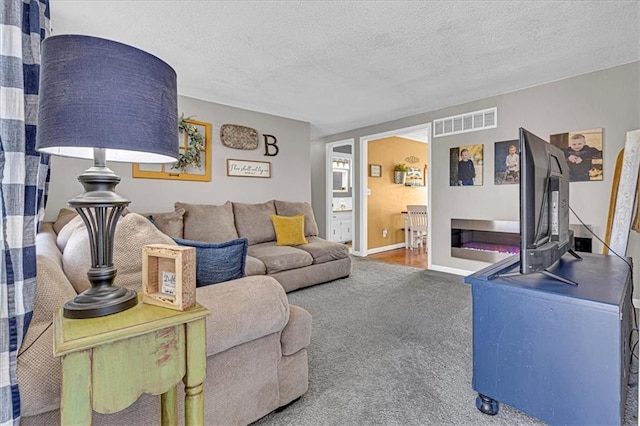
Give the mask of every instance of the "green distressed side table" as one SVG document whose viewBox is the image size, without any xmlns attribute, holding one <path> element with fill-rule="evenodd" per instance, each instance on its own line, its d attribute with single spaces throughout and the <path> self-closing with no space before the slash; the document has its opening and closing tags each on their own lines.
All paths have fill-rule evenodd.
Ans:
<svg viewBox="0 0 640 426">
<path fill-rule="evenodd" d="M 177 424 L 177 385 L 182 378 L 185 385 L 185 425 L 204 425 L 204 404 L 203 389 L 206 372 L 206 347 L 205 318 L 211 312 L 199 304 L 183 312 L 142 303 L 140 293 L 137 306 L 123 312 L 98 318 L 82 319 L 64 319 L 61 308 L 54 314 L 54 355 L 62 358 L 61 425 L 91 424 L 92 410 L 105 414 L 114 413 L 127 407 L 137 400 L 142 393 L 161 394 L 162 416 L 162 425 Z"/>
</svg>

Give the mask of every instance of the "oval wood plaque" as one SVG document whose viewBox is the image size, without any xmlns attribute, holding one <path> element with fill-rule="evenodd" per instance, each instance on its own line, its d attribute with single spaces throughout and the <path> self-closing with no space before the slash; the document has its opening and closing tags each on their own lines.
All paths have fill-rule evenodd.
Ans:
<svg viewBox="0 0 640 426">
<path fill-rule="evenodd" d="M 223 124 L 220 131 L 222 144 L 230 148 L 245 150 L 253 150 L 258 148 L 258 135 L 256 130 L 248 127 L 237 125 Z"/>
</svg>

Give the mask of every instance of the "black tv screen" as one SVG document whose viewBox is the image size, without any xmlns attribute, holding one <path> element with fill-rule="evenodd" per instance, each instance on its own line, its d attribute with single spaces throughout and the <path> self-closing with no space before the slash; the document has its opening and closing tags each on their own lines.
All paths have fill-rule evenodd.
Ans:
<svg viewBox="0 0 640 426">
<path fill-rule="evenodd" d="M 555 263 L 568 251 L 573 249 L 573 233 L 569 229 L 569 169 L 563 152 L 527 130 L 520 127 L 519 138 L 521 151 L 520 160 L 521 175 L 520 180 L 520 232 L 521 236 L 520 259 L 520 274 L 526 274 L 544 271 Z"/>
</svg>

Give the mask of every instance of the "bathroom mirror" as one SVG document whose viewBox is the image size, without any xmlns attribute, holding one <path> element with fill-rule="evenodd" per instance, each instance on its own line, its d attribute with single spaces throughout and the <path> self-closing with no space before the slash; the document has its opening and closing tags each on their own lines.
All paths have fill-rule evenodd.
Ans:
<svg viewBox="0 0 640 426">
<path fill-rule="evenodd" d="M 344 193 L 349 191 L 349 169 L 333 169 L 333 192 Z"/>
</svg>

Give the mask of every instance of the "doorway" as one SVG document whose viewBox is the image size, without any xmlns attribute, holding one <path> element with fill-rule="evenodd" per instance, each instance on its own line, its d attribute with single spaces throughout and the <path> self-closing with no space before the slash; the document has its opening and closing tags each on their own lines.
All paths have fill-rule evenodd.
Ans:
<svg viewBox="0 0 640 426">
<path fill-rule="evenodd" d="M 354 212 L 354 142 L 354 138 L 326 144 L 326 205 L 326 240 L 343 243 L 351 246 L 353 238 Z"/>
<path fill-rule="evenodd" d="M 360 208 L 358 212 L 359 223 L 358 254 L 363 256 L 388 250 L 404 247 L 404 240 L 397 234 L 402 232 L 402 221 L 399 226 L 397 221 L 401 219 L 401 211 L 406 209 L 406 203 L 397 199 L 403 193 L 414 190 L 396 185 L 391 188 L 392 197 L 396 197 L 395 202 L 399 203 L 391 226 L 380 229 L 371 229 L 376 227 L 378 219 L 376 215 L 374 187 L 384 184 L 393 185 L 393 163 L 407 163 L 408 166 L 417 165 L 412 162 L 423 164 L 431 160 L 431 123 L 423 124 L 365 136 L 360 138 L 359 146 L 360 158 L 360 182 L 364 182 L 359 188 L 358 195 Z M 369 176 L 370 160 L 370 147 L 374 147 L 378 143 L 394 143 L 394 138 L 409 139 L 426 145 L 424 150 L 412 155 L 398 154 L 389 162 L 385 163 L 382 168 L 382 179 L 378 178 L 374 180 Z M 414 199 L 409 204 L 427 204 L 428 217 L 431 218 L 431 168 L 427 166 L 423 169 L 424 173 L 423 179 L 426 181 L 419 200 Z M 386 237 L 393 231 L 395 238 L 391 238 L 389 245 L 380 245 L 378 233 Z M 431 251 L 431 219 L 428 223 L 427 246 L 427 252 Z M 428 259 L 427 267 L 430 267 L 431 259 Z M 373 159 L 376 153 L 371 153 Z M 374 245 L 370 248 L 370 242 Z"/>
</svg>

